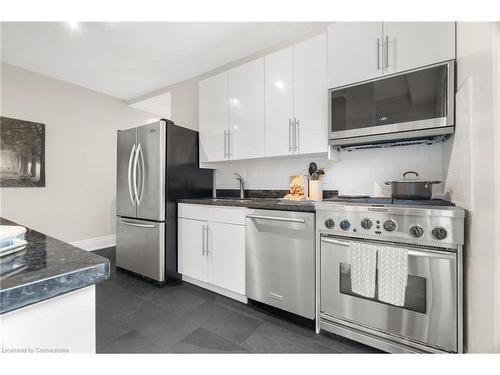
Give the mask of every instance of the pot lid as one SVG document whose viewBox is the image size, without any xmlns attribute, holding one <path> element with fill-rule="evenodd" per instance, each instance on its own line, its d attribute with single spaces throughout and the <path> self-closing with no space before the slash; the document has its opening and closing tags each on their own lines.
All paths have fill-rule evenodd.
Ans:
<svg viewBox="0 0 500 375">
<path fill-rule="evenodd" d="M 414 171 L 408 171 L 404 173 L 403 172 L 403 177 L 401 180 L 395 181 L 386 181 L 386 184 L 389 185 L 393 183 L 419 183 L 438 184 L 442 182 L 440 181 L 431 181 L 421 180 L 419 177 L 418 173 Z M 413 175 L 413 177 L 409 177 L 409 175 Z"/>
</svg>

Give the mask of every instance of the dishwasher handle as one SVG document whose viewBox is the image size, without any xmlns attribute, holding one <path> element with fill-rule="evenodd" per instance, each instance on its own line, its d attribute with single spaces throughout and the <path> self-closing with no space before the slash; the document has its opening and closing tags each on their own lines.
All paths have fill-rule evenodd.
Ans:
<svg viewBox="0 0 500 375">
<path fill-rule="evenodd" d="M 256 215 L 250 214 L 245 217 L 253 219 L 259 219 L 277 221 L 288 222 L 301 223 L 305 223 L 305 219 L 297 218 L 278 217 L 274 216 Z"/>
</svg>

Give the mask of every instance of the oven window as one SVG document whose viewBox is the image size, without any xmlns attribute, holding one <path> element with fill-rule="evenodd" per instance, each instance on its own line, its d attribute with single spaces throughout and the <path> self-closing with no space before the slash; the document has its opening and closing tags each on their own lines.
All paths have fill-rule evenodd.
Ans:
<svg viewBox="0 0 500 375">
<path fill-rule="evenodd" d="M 426 279 L 420 276 L 408 275 L 404 306 L 396 306 L 401 308 L 414 311 L 425 314 L 426 312 Z M 351 285 L 351 276 L 350 265 L 345 263 L 340 263 L 340 293 L 384 304 L 386 303 L 378 300 L 378 285 L 376 285 L 375 294 L 374 298 L 365 297 L 352 292 Z"/>
<path fill-rule="evenodd" d="M 400 123 L 447 117 L 447 65 L 442 65 L 434 67 L 350 87 L 331 91 L 331 132 Z"/>
</svg>

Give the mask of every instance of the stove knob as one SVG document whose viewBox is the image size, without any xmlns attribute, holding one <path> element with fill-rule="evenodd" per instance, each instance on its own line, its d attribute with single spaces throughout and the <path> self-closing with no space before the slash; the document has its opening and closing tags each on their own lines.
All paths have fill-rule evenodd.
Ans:
<svg viewBox="0 0 500 375">
<path fill-rule="evenodd" d="M 367 218 L 366 218 L 361 221 L 361 227 L 366 230 L 369 230 L 372 226 L 373 224 L 371 220 Z"/>
<path fill-rule="evenodd" d="M 386 231 L 391 232 L 395 230 L 397 226 L 395 222 L 392 220 L 388 220 L 383 223 L 383 227 Z"/>
<path fill-rule="evenodd" d="M 330 218 L 326 220 L 325 223 L 326 228 L 331 229 L 335 226 L 335 223 L 333 219 Z"/>
<path fill-rule="evenodd" d="M 421 226 L 415 225 L 411 227 L 410 227 L 409 231 L 411 236 L 415 238 L 419 238 L 423 236 L 424 232 L 424 231 Z"/>
<path fill-rule="evenodd" d="M 339 225 L 340 225 L 340 228 L 345 231 L 349 230 L 350 226 L 350 222 L 347 220 L 342 220 Z"/>
<path fill-rule="evenodd" d="M 442 240 L 446 238 L 448 234 L 446 229 L 441 227 L 436 227 L 432 229 L 432 233 L 431 231 L 433 237 L 438 240 Z"/>
</svg>

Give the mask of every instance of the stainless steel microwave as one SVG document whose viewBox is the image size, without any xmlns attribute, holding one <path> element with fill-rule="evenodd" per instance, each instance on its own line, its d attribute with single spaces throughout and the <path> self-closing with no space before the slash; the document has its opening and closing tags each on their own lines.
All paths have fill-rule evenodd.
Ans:
<svg viewBox="0 0 500 375">
<path fill-rule="evenodd" d="M 329 144 L 335 146 L 348 146 L 372 144 L 420 139 L 429 139 L 453 133 L 454 129 L 454 103 L 455 83 L 454 60 L 414 70 L 380 78 L 352 85 L 329 89 Z"/>
</svg>

